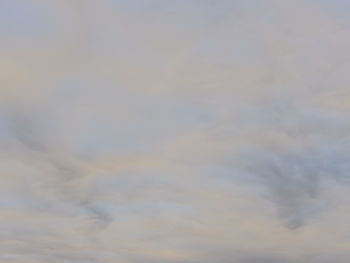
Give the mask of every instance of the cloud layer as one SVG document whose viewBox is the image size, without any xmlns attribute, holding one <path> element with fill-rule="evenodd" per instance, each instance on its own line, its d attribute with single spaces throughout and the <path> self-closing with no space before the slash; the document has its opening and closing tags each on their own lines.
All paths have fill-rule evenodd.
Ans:
<svg viewBox="0 0 350 263">
<path fill-rule="evenodd" d="M 350 237 L 347 233 L 350 216 L 348 191 L 350 162 L 349 79 L 347 70 L 350 57 L 349 23 L 345 14 L 348 7 L 341 1 L 286 1 L 132 0 L 71 1 L 7 0 L 0 3 L 0 176 L 0 262 L 139 263 L 209 262 L 228 263 L 307 263 L 349 262 Z"/>
</svg>

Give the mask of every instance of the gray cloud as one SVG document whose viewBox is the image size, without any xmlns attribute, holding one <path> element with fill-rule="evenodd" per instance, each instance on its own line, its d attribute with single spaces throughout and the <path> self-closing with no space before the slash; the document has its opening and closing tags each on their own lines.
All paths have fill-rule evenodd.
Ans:
<svg viewBox="0 0 350 263">
<path fill-rule="evenodd" d="M 26 0 L 35 10 L 28 9 L 28 18 L 41 11 L 52 31 L 45 38 L 31 38 L 23 35 L 7 38 L 13 45 L 1 44 L 0 119 L 0 262 L 170 262 L 235 262 L 239 263 L 270 262 L 298 263 L 311 262 L 348 262 L 349 237 L 343 232 L 349 225 L 348 193 L 349 133 L 349 103 L 347 63 L 350 56 L 347 24 L 324 5 L 313 1 L 154 1 L 88 1 L 56 1 Z"/>
<path fill-rule="evenodd" d="M 304 107 L 291 107 L 285 104 L 283 110 L 274 107 L 270 110 L 253 113 L 254 118 L 264 119 L 262 123 L 247 128 L 244 132 L 252 134 L 253 138 L 251 142 L 246 142 L 238 152 L 237 162 L 234 162 L 235 167 L 243 166 L 244 176 L 253 176 L 256 183 L 263 185 L 268 189 L 268 196 L 277 204 L 279 214 L 288 227 L 295 228 L 303 225 L 308 218 L 324 208 L 325 204 L 322 200 L 323 191 L 327 190 L 334 182 L 349 183 L 349 154 L 348 150 L 349 142 L 348 132 L 349 128 L 348 118 L 343 114 L 335 114 L 334 112 Z"/>
</svg>

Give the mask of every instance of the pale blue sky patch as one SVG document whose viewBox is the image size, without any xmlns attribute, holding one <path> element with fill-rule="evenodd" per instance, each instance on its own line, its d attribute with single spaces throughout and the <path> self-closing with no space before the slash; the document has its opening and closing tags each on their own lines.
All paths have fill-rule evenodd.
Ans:
<svg viewBox="0 0 350 263">
<path fill-rule="evenodd" d="M 38 3 L 22 0 L 5 0 L 0 2 L 0 37 L 2 44 L 10 41 L 14 41 L 17 43 L 39 44 L 54 36 L 54 31 L 53 22 L 46 10 Z"/>
</svg>

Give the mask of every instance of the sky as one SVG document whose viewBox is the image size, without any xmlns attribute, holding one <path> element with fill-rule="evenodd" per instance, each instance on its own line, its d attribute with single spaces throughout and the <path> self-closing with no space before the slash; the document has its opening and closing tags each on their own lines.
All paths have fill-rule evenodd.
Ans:
<svg viewBox="0 0 350 263">
<path fill-rule="evenodd" d="M 344 0 L 36 0 L 0 0 L 0 263 L 315 263 L 348 263 L 350 259 L 350 114 L 350 15 L 350 3 Z"/>
</svg>

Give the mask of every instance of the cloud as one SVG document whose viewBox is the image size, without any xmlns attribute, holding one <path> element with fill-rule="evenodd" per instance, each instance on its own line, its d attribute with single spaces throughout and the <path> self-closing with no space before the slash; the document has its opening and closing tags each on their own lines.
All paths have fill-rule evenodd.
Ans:
<svg viewBox="0 0 350 263">
<path fill-rule="evenodd" d="M 8 44 L 0 44 L 0 175 L 0 262 L 199 262 L 234 262 L 243 263 L 266 262 L 348 262 L 349 237 L 343 233 L 349 223 L 348 194 L 349 133 L 348 78 L 349 41 L 347 23 L 325 5 L 311 1 L 155 1 L 88 1 L 60 1 L 20 0 L 17 5 L 29 5 L 34 8 L 26 10 L 28 17 L 34 19 L 38 11 L 51 29 L 44 38 L 22 33 L 5 37 Z"/>
</svg>

